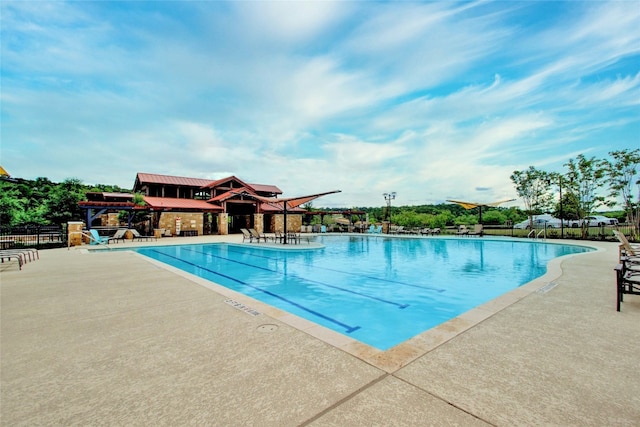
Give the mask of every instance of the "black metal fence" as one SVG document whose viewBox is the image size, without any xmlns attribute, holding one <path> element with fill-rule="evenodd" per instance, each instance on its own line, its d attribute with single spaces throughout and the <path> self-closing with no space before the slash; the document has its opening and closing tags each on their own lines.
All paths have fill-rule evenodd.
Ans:
<svg viewBox="0 0 640 427">
<path fill-rule="evenodd" d="M 484 225 L 482 234 L 487 235 L 517 237 L 543 237 L 549 239 L 568 239 L 583 240 L 582 232 L 581 228 L 564 227 L 564 229 L 558 228 L 548 228 L 545 230 L 541 228 L 535 228 L 534 230 L 524 229 L 518 229 L 502 226 L 496 226 Z M 612 231 L 618 230 L 630 238 L 633 236 L 631 224 L 620 224 L 615 226 L 609 225 L 588 227 L 586 231 L 586 240 L 618 241 Z"/>
<path fill-rule="evenodd" d="M 66 225 L 48 225 L 29 224 L 25 225 L 8 227 L 0 227 L 0 248 L 22 248 L 27 247 L 41 249 L 62 247 L 66 247 L 67 243 L 67 232 Z"/>
</svg>

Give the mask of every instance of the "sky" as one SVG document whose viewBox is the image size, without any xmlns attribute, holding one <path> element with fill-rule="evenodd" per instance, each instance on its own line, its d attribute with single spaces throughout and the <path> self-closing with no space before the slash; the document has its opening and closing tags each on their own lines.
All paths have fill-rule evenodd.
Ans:
<svg viewBox="0 0 640 427">
<path fill-rule="evenodd" d="M 75 177 L 88 184 L 113 184 L 131 190 L 138 172 L 213 179 L 235 176 L 247 183 L 278 185 L 285 198 L 341 189 L 312 203 L 316 207 L 384 207 L 384 193 L 396 192 L 393 206 L 435 204 L 454 199 L 488 203 L 517 197 L 510 175 L 531 166 L 550 172 L 566 172 L 565 163 L 579 155 L 607 159 L 610 151 L 640 148 L 640 7 L 638 1 L 504 1 L 500 2 L 270 1 L 60 1 L 1 1 L 1 127 L 0 164 L 14 177 L 29 179 L 44 177 L 56 182 Z M 519 200 L 503 206 L 521 205 Z"/>
</svg>

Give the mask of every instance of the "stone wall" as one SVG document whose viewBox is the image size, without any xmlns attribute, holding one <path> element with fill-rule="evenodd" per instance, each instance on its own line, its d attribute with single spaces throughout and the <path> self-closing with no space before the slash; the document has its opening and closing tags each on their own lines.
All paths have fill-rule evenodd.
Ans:
<svg viewBox="0 0 640 427">
<path fill-rule="evenodd" d="M 161 212 L 158 228 L 161 229 L 169 230 L 172 235 L 176 235 L 176 219 L 181 218 L 181 231 L 187 231 L 196 230 L 199 236 L 203 234 L 203 213 L 199 212 Z"/>
<path fill-rule="evenodd" d="M 302 225 L 302 215 L 298 214 L 287 214 L 287 227 L 288 231 L 300 232 Z M 278 214 L 272 216 L 271 221 L 271 229 L 275 231 L 285 232 L 284 227 L 284 214 Z"/>
<path fill-rule="evenodd" d="M 68 238 L 68 246 L 77 246 L 82 245 L 83 241 L 83 237 L 82 232 L 84 226 L 83 222 L 76 221 L 72 221 L 67 223 Z"/>
</svg>

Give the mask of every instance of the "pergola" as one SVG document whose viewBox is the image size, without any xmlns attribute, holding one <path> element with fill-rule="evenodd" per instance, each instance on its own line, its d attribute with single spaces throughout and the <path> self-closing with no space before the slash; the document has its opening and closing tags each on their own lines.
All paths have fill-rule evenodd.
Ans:
<svg viewBox="0 0 640 427">
<path fill-rule="evenodd" d="M 80 208 L 85 210 L 86 222 L 87 229 L 91 229 L 92 221 L 101 215 L 108 211 L 127 211 L 128 218 L 127 220 L 128 228 L 131 228 L 131 222 L 134 210 L 149 210 L 149 207 L 136 205 L 132 202 L 116 202 L 94 201 L 80 201 L 78 204 Z"/>
</svg>

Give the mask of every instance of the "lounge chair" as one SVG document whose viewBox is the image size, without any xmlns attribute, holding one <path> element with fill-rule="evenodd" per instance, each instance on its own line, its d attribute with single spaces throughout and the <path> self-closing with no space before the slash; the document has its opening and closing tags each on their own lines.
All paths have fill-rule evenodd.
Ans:
<svg viewBox="0 0 640 427">
<path fill-rule="evenodd" d="M 127 230 L 128 229 L 118 229 L 114 235 L 108 239 L 107 243 L 115 242 L 122 241 L 124 242 L 126 239 L 125 235 Z"/>
<path fill-rule="evenodd" d="M 141 240 L 143 239 L 147 241 L 152 240 L 156 240 L 158 239 L 154 236 L 150 236 L 142 235 L 135 229 L 129 229 L 133 235 L 133 241 L 137 240 Z"/>
<path fill-rule="evenodd" d="M 474 225 L 474 229 L 473 231 L 469 231 L 468 235 L 471 236 L 477 236 L 482 237 L 483 233 L 483 225 L 481 224 L 476 224 Z"/>
<path fill-rule="evenodd" d="M 15 260 L 17 261 L 19 268 L 19 270 L 21 270 L 24 263 L 25 263 L 25 259 L 23 254 L 17 253 L 15 252 L 2 250 L 1 252 L 0 250 L 0 262 L 3 263 L 6 261 Z"/>
<path fill-rule="evenodd" d="M 635 257 L 640 256 L 640 245 L 630 243 L 625 235 L 621 232 L 617 230 L 613 230 L 613 233 L 619 241 L 621 243 L 620 248 L 620 256 L 628 256 Z"/>
<path fill-rule="evenodd" d="M 469 235 L 470 230 L 465 226 L 467 225 L 460 225 L 457 232 L 456 231 L 456 235 L 460 235 L 464 236 Z"/>
<path fill-rule="evenodd" d="M 371 234 L 375 233 L 375 225 L 371 224 L 367 232 Z"/>
<path fill-rule="evenodd" d="M 267 242 L 267 238 L 266 235 L 262 234 L 262 235 L 253 228 L 252 228 L 248 230 L 251 236 L 259 243 L 261 239 L 264 240 L 265 244 Z"/>
<path fill-rule="evenodd" d="M 253 239 L 253 237 L 251 234 L 248 230 L 249 229 L 241 228 L 240 231 L 242 232 L 243 236 L 243 242 L 245 242 L 247 240 L 251 243 Z"/>
<path fill-rule="evenodd" d="M 89 237 L 90 241 L 90 245 L 94 245 L 99 244 L 104 245 L 108 244 L 109 240 L 109 238 L 107 237 L 103 237 L 98 234 L 97 230 L 93 229 L 89 229 L 89 235 L 86 235 Z"/>
</svg>

